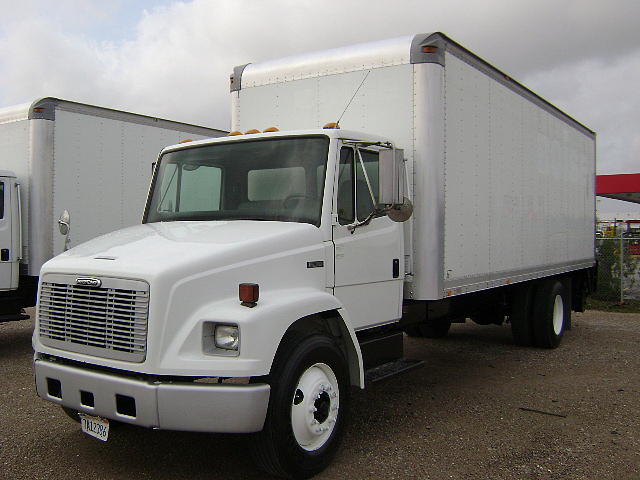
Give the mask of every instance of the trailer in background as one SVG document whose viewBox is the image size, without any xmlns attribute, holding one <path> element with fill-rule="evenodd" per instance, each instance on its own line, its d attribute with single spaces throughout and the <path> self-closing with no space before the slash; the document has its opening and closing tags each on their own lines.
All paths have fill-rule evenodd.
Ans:
<svg viewBox="0 0 640 480">
<path fill-rule="evenodd" d="M 0 198 L 2 202 L 0 225 L 0 321 L 24 318 L 21 309 L 35 305 L 38 277 L 41 266 L 52 257 L 73 246 L 105 233 L 138 223 L 148 190 L 154 160 L 164 146 L 190 139 L 200 139 L 225 135 L 225 131 L 53 98 L 44 98 L 29 104 L 0 109 Z M 68 237 L 60 234 L 58 219 L 71 225 Z"/>
</svg>

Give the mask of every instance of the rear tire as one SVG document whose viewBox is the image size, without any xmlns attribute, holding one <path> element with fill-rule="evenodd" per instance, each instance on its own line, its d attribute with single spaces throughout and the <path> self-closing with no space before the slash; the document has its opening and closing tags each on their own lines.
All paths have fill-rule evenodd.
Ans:
<svg viewBox="0 0 640 480">
<path fill-rule="evenodd" d="M 543 348 L 555 348 L 559 346 L 564 332 L 567 327 L 570 323 L 571 305 L 571 297 L 569 291 L 562 282 L 556 279 L 550 279 L 545 281 L 538 287 L 535 297 L 533 328 L 535 341 L 535 346 Z"/>
<path fill-rule="evenodd" d="M 335 455 L 344 432 L 349 402 L 349 375 L 343 354 L 332 338 L 318 334 L 311 335 L 293 334 L 285 338 L 278 352 L 268 379 L 271 389 L 268 411 L 263 430 L 251 436 L 250 443 L 252 455 L 258 466 L 272 475 L 294 479 L 299 479 L 312 477 L 327 467 Z"/>
<path fill-rule="evenodd" d="M 534 343 L 533 322 L 533 308 L 534 290 L 532 286 L 528 285 L 523 285 L 518 287 L 513 294 L 512 301 L 510 319 L 512 334 L 515 344 L 523 346 L 532 346 Z"/>
<path fill-rule="evenodd" d="M 448 333 L 452 322 L 447 320 L 443 321 L 441 320 L 433 322 L 414 324 L 403 327 L 406 334 L 411 337 L 432 338 L 444 338 Z"/>
</svg>

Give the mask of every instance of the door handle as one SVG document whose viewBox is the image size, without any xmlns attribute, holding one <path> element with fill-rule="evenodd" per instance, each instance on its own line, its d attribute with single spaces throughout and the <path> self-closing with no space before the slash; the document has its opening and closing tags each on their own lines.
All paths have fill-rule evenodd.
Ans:
<svg viewBox="0 0 640 480">
<path fill-rule="evenodd" d="M 5 248 L 0 250 L 0 260 L 3 261 L 9 261 L 10 255 L 10 250 Z"/>
</svg>

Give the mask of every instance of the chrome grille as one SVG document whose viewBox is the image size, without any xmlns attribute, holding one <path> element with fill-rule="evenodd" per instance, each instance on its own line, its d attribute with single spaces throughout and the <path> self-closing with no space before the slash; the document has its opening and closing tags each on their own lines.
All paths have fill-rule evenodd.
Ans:
<svg viewBox="0 0 640 480">
<path fill-rule="evenodd" d="M 137 362 L 142 362 L 146 354 L 147 323 L 149 299 L 149 287 L 145 282 L 121 279 L 101 278 L 102 285 L 99 287 L 76 285 L 76 278 L 82 278 L 74 275 L 48 275 L 42 281 L 39 294 L 38 309 L 39 335 L 43 344 L 57 348 L 102 357 Z"/>
</svg>

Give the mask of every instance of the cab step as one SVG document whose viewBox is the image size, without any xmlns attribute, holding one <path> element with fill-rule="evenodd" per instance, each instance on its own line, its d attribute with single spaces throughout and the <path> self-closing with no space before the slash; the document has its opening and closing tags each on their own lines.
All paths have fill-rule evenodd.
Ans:
<svg viewBox="0 0 640 480">
<path fill-rule="evenodd" d="M 421 360 L 401 358 L 395 361 L 389 362 L 369 369 L 365 371 L 365 384 L 374 383 L 402 374 L 423 366 L 425 362 Z"/>
</svg>

